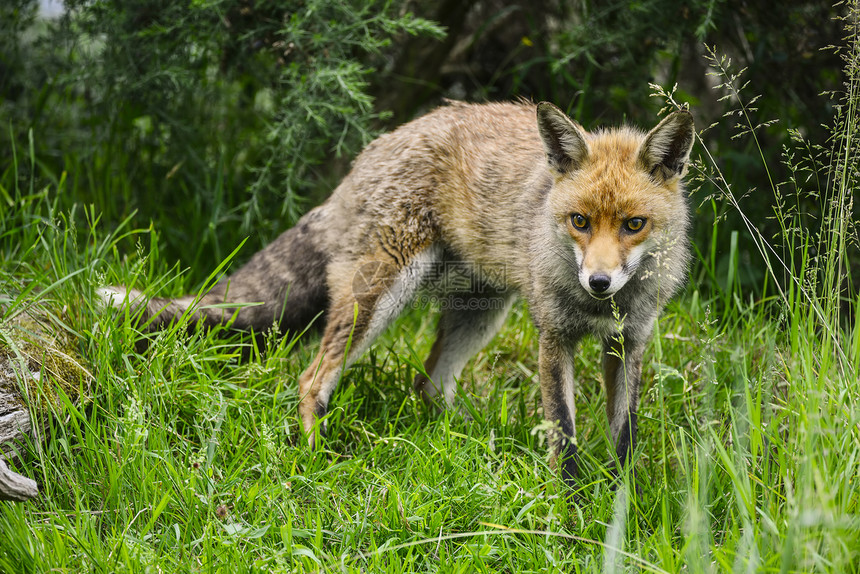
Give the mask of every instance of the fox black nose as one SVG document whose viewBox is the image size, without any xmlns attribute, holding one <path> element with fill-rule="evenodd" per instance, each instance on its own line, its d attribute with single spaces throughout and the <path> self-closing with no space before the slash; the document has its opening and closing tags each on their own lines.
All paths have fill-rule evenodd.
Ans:
<svg viewBox="0 0 860 574">
<path fill-rule="evenodd" d="M 611 281 L 610 276 L 602 273 L 595 273 L 589 277 L 589 285 L 594 292 L 599 293 L 605 292 L 609 288 Z"/>
</svg>

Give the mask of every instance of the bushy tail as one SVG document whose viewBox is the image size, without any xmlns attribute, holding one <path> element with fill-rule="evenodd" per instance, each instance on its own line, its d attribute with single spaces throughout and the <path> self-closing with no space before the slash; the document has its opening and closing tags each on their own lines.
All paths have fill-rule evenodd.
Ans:
<svg viewBox="0 0 860 574">
<path fill-rule="evenodd" d="M 208 292 L 201 296 L 189 295 L 173 299 L 161 298 L 147 299 L 139 290 L 122 287 L 107 287 L 97 290 L 106 307 L 122 308 L 126 305 L 140 316 L 140 324 L 150 331 L 161 329 L 188 313 L 191 324 L 201 323 L 209 328 L 224 323 L 237 330 L 263 332 L 277 324 L 282 333 L 302 331 L 326 310 L 328 303 L 328 264 L 337 245 L 325 207 L 321 206 L 307 213 L 294 228 L 288 230 L 268 246 L 256 254 L 242 267 L 232 275 L 221 280 Z"/>
<path fill-rule="evenodd" d="M 271 316 L 266 324 L 251 324 L 246 321 L 240 321 L 245 305 L 230 306 L 224 296 L 219 297 L 214 291 L 200 297 L 189 295 L 173 299 L 156 297 L 148 298 L 139 290 L 116 286 L 111 286 L 98 289 L 97 294 L 106 308 L 124 309 L 127 305 L 132 314 L 139 317 L 138 323 L 148 331 L 155 331 L 163 329 L 187 313 L 190 314 L 189 321 L 192 325 L 200 323 L 208 327 L 226 323 L 232 319 L 237 323 L 235 327 L 241 330 L 248 330 L 252 328 L 262 329 L 271 326 L 275 318 Z"/>
</svg>

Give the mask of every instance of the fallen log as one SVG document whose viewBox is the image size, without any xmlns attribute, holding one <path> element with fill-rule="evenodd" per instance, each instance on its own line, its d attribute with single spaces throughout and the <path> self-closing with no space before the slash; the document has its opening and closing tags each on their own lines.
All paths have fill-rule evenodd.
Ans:
<svg viewBox="0 0 860 574">
<path fill-rule="evenodd" d="M 22 501 L 37 495 L 38 489 L 35 482 L 27 478 L 12 472 L 8 467 L 3 456 L 7 446 L 19 442 L 31 432 L 32 426 L 31 419 L 28 411 L 22 403 L 20 395 L 9 383 L 13 380 L 14 372 L 5 364 L 6 368 L 0 368 L 0 425 L 0 457 L 0 500 Z"/>
<path fill-rule="evenodd" d="M 39 491 L 36 482 L 30 479 L 15 473 L 10 470 L 2 456 L 0 456 L 0 500 L 23 501 L 37 496 Z"/>
<path fill-rule="evenodd" d="M 0 325 L 0 500 L 23 501 L 39 495 L 36 482 L 10 470 L 5 461 L 16 455 L 14 447 L 41 436 L 49 418 L 60 409 L 62 402 L 58 399 L 61 392 L 75 404 L 82 400 L 80 389 L 86 387 L 92 377 L 76 356 L 73 343 L 74 339 L 62 325 L 58 325 L 47 316 L 37 315 L 33 311 L 8 318 Z M 3 310 L 0 306 L 0 318 Z"/>
</svg>

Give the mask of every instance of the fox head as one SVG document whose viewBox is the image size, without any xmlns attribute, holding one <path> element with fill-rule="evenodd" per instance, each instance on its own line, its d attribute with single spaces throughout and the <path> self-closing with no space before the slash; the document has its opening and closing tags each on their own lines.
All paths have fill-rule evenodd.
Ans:
<svg viewBox="0 0 860 574">
<path fill-rule="evenodd" d="M 688 216 L 682 183 L 694 139 L 694 126 L 691 114 L 686 111 L 677 111 L 669 115 L 647 134 L 631 128 L 625 128 L 589 133 L 552 104 L 543 101 L 537 108 L 538 126 L 554 181 L 547 201 L 562 241 L 561 249 L 572 251 L 577 263 L 579 284 L 594 298 L 607 298 L 621 289 L 635 274 L 641 263 L 664 245 L 667 240 L 682 240 L 688 225 Z"/>
</svg>

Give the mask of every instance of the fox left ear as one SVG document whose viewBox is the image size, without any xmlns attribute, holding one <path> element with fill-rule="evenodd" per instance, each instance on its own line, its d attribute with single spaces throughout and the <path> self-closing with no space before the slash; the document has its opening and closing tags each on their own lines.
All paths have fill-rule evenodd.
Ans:
<svg viewBox="0 0 860 574">
<path fill-rule="evenodd" d="M 684 174 L 695 137 L 694 124 L 692 116 L 687 110 L 675 111 L 665 118 L 654 128 L 647 135 L 639 151 L 639 162 L 646 171 L 660 181 L 666 181 Z"/>
</svg>

